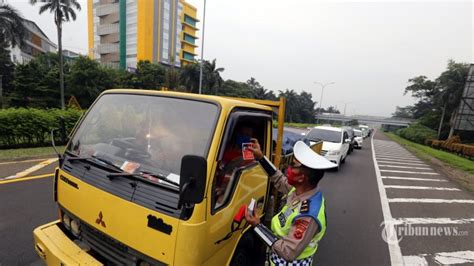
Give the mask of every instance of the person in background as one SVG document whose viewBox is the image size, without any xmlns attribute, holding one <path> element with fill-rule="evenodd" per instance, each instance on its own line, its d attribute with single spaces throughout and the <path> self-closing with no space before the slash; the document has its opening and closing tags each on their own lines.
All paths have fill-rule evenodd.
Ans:
<svg viewBox="0 0 474 266">
<path fill-rule="evenodd" d="M 326 228 L 325 200 L 318 186 L 319 182 L 323 177 L 325 169 L 332 168 L 338 166 L 315 152 L 302 141 L 298 141 L 294 146 L 294 159 L 287 172 L 286 176 L 279 170 L 263 155 L 257 140 L 253 139 L 254 144 L 252 149 L 257 160 L 262 166 L 270 177 L 271 181 L 277 190 L 287 195 L 285 206 L 271 219 L 271 230 L 261 223 L 259 217 L 247 210 L 245 215 L 247 222 L 253 226 L 256 233 L 271 250 L 270 261 L 271 265 L 311 265 L 318 247 L 318 243 L 325 234 Z"/>
</svg>

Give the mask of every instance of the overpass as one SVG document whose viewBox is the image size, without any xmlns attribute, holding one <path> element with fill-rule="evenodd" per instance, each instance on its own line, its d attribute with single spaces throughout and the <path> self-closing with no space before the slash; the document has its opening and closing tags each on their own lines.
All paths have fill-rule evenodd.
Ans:
<svg viewBox="0 0 474 266">
<path fill-rule="evenodd" d="M 338 122 L 345 123 L 355 119 L 359 121 L 359 123 L 374 126 L 380 127 L 384 125 L 390 127 L 406 127 L 415 121 L 411 119 L 397 118 L 393 118 L 374 116 L 366 116 L 360 115 L 346 116 L 341 114 L 323 113 L 318 115 L 317 113 L 316 118 L 324 122 Z"/>
</svg>

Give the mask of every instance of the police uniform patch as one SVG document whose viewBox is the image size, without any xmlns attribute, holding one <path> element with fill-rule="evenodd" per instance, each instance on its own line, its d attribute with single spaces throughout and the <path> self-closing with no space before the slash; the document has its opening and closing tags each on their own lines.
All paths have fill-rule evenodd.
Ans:
<svg viewBox="0 0 474 266">
<path fill-rule="evenodd" d="M 305 213 L 309 211 L 309 203 L 311 203 L 307 200 L 304 200 L 301 205 L 300 210 L 301 213 Z"/>
<path fill-rule="evenodd" d="M 300 239 L 303 237 L 304 233 L 308 227 L 309 223 L 308 221 L 304 220 L 297 220 L 295 223 L 295 227 L 296 227 L 293 235 L 296 239 Z"/>
</svg>

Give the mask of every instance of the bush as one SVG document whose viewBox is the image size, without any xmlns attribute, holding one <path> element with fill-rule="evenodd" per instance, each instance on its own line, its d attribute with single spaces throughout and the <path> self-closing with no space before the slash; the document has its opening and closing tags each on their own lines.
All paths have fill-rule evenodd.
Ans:
<svg viewBox="0 0 474 266">
<path fill-rule="evenodd" d="M 71 108 L 66 110 L 52 109 L 47 109 L 21 108 L 17 109 L 13 108 L 0 110 L 0 148 L 7 148 L 30 147 L 48 145 L 50 140 L 50 133 L 52 129 L 60 127 L 60 117 L 64 118 L 66 133 L 72 132 L 71 131 L 83 112 L 79 110 Z"/>
<path fill-rule="evenodd" d="M 407 128 L 401 129 L 396 131 L 397 134 L 404 138 L 420 144 L 424 144 L 426 140 L 432 139 L 436 139 L 437 134 L 436 131 L 429 128 L 418 123 L 416 123 L 411 125 Z"/>
</svg>

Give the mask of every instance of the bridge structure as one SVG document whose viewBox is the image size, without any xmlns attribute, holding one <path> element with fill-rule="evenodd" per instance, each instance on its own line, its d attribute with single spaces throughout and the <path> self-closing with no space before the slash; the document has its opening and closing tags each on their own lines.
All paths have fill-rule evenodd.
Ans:
<svg viewBox="0 0 474 266">
<path fill-rule="evenodd" d="M 374 127 L 381 127 L 388 130 L 407 127 L 415 121 L 411 119 L 382 117 L 376 116 L 367 116 L 359 115 L 347 116 L 340 114 L 321 113 L 323 114 L 317 114 L 315 117 L 321 121 L 330 123 L 333 122 L 338 122 L 344 124 L 352 120 L 357 120 L 361 124 L 365 124 Z"/>
</svg>

